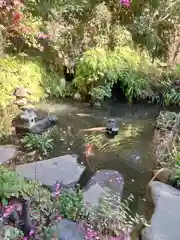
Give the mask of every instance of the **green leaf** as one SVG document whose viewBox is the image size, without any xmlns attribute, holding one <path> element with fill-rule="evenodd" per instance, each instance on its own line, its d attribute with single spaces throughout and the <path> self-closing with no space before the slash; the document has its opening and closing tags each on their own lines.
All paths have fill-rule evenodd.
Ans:
<svg viewBox="0 0 180 240">
<path fill-rule="evenodd" d="M 8 200 L 7 199 L 3 197 L 1 201 L 3 205 L 3 206 L 7 206 L 8 204 Z"/>
</svg>

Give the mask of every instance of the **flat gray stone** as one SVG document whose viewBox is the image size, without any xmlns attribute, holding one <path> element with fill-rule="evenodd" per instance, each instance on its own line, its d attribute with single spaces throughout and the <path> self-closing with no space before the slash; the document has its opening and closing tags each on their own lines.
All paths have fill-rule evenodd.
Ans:
<svg viewBox="0 0 180 240">
<path fill-rule="evenodd" d="M 107 194 L 112 194 L 114 197 L 115 195 L 121 197 L 122 195 L 124 183 L 124 180 L 122 176 L 119 172 L 111 170 L 99 170 L 94 174 L 88 183 L 84 190 L 84 199 L 87 204 L 93 206 L 97 206 L 99 203 L 100 199 L 107 196 Z"/>
<path fill-rule="evenodd" d="M 59 238 L 57 239 L 62 240 L 84 240 L 85 238 L 85 231 L 84 231 L 81 229 L 79 229 L 77 223 L 71 221 L 66 219 L 62 219 L 62 221 L 61 219 L 57 225 L 57 227 Z"/>
<path fill-rule="evenodd" d="M 47 160 L 36 162 L 26 164 L 17 166 L 16 171 L 18 173 L 22 176 L 27 178 L 29 179 L 38 180 L 43 184 L 48 186 L 52 186 L 57 181 L 63 182 L 61 183 L 66 186 L 70 186 L 74 187 L 77 182 L 84 171 L 85 167 L 77 163 L 77 156 L 75 155 L 63 155 L 65 156 L 61 156 Z"/>
<path fill-rule="evenodd" d="M 155 211 L 152 217 L 150 226 L 146 228 L 142 231 L 142 240 L 179 240 L 180 238 L 180 229 L 179 225 L 180 221 L 180 191 L 170 186 L 160 182 L 155 181 L 150 183 L 150 189 L 152 194 L 152 198 L 155 205 Z"/>
<path fill-rule="evenodd" d="M 16 146 L 12 145 L 6 145 L 4 146 L 0 146 L 0 164 L 2 164 L 9 161 L 10 160 L 11 160 L 16 157 L 17 153 L 18 153 L 17 150 Z"/>
</svg>

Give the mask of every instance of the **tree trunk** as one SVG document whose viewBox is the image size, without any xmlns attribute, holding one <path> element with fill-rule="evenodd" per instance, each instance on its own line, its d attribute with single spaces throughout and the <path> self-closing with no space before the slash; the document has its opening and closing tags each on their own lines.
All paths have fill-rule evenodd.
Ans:
<svg viewBox="0 0 180 240">
<path fill-rule="evenodd" d="M 170 38 L 170 44 L 169 49 L 168 53 L 169 51 L 168 57 L 169 55 L 169 59 L 168 61 L 170 65 L 173 65 L 180 64 L 180 24 L 176 24 L 178 25 L 175 25 L 174 29 Z"/>
</svg>

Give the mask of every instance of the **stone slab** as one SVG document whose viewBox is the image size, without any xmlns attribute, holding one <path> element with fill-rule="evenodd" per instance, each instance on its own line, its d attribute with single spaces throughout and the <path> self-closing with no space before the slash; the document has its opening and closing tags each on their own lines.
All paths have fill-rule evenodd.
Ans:
<svg viewBox="0 0 180 240">
<path fill-rule="evenodd" d="M 3 145 L 5 146 L 0 146 L 0 164 L 2 164 L 8 162 L 8 161 L 13 159 L 17 154 L 18 153 L 17 150 L 16 146 L 12 145 Z"/>
<path fill-rule="evenodd" d="M 99 170 L 94 174 L 88 183 L 84 190 L 84 199 L 87 204 L 97 206 L 98 204 L 100 199 L 107 194 L 107 189 L 109 195 L 109 190 L 112 194 L 116 195 L 121 196 L 123 191 L 124 184 L 124 180 L 122 176 L 119 172 L 112 170 Z"/>
<path fill-rule="evenodd" d="M 50 187 L 51 186 L 57 181 L 61 181 L 64 186 L 69 186 L 74 187 L 77 182 L 84 171 L 85 167 L 77 163 L 77 156 L 75 155 L 63 155 L 65 156 L 61 156 L 47 160 L 36 162 L 26 164 L 17 166 L 16 171 L 18 173 L 22 176 L 27 178 L 30 179 L 34 179 L 38 180 L 43 184 Z"/>
<path fill-rule="evenodd" d="M 151 219 L 151 221 L 150 226 L 145 228 L 142 232 L 141 236 L 143 240 L 179 240 L 180 238 L 180 229 L 179 225 L 180 221 L 180 191 L 166 184 L 160 182 L 154 181 L 149 184 L 149 185 L 151 192 L 153 201 L 155 205 L 155 211 Z"/>
<path fill-rule="evenodd" d="M 77 223 L 71 221 L 66 219 L 62 219 L 62 221 L 61 219 L 57 225 L 58 234 L 59 240 L 84 240 L 85 238 L 85 231 L 79 229 L 77 225 Z"/>
</svg>

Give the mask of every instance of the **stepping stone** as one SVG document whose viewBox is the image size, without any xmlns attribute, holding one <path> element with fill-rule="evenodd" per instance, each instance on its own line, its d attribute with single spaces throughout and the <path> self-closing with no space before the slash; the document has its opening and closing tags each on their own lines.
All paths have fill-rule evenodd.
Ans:
<svg viewBox="0 0 180 240">
<path fill-rule="evenodd" d="M 60 181 L 65 187 L 74 187 L 83 173 L 85 169 L 85 167 L 77 163 L 77 156 L 75 155 L 63 155 L 65 156 L 61 156 L 47 160 L 36 162 L 26 164 L 17 166 L 16 171 L 18 173 L 22 176 L 29 179 L 38 180 L 43 184 L 49 187 L 51 187 L 56 181 Z"/>
<path fill-rule="evenodd" d="M 122 195 L 124 184 L 124 180 L 122 176 L 119 172 L 111 170 L 99 170 L 94 174 L 86 186 L 84 190 L 84 199 L 87 204 L 87 205 L 94 206 L 98 206 L 100 199 L 107 196 L 107 194 L 111 194 L 112 196 L 116 196 L 120 198 Z"/>
<path fill-rule="evenodd" d="M 18 153 L 17 148 L 17 147 L 13 145 L 3 145 L 5 146 L 0 146 L 0 164 L 2 164 L 14 159 L 14 157 L 15 159 Z"/>
<path fill-rule="evenodd" d="M 180 218 L 180 191 L 166 184 L 160 182 L 154 181 L 155 182 L 151 182 L 149 186 L 151 191 L 153 201 L 155 205 L 155 211 L 152 217 L 151 221 L 150 226 L 144 229 L 141 234 L 142 240 L 171 240 L 169 239 L 175 240 L 179 240 L 180 238 L 180 230 L 179 226 Z"/>
<path fill-rule="evenodd" d="M 74 222 L 66 219 L 61 219 L 57 225 L 57 228 L 59 240 L 84 240 L 86 235 L 84 230 L 78 228 L 77 224 Z"/>
</svg>

